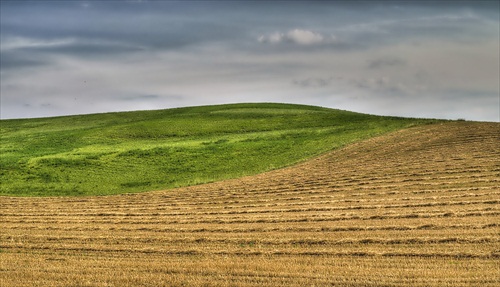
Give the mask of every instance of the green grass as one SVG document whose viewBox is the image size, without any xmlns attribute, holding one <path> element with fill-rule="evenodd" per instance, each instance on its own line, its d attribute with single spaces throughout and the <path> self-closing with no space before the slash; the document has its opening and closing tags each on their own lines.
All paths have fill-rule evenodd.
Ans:
<svg viewBox="0 0 500 287">
<path fill-rule="evenodd" d="M 156 190 L 197 184 L 249 175 L 290 165 L 352 142 L 411 126 L 433 122 L 429 120 L 375 116 L 311 106 L 283 104 L 235 104 L 227 105 L 194 107 L 162 110 L 98 114 L 36 119 L 0 120 L 1 139 L 0 146 L 0 195 L 29 196 L 62 196 L 105 195 Z"/>
</svg>

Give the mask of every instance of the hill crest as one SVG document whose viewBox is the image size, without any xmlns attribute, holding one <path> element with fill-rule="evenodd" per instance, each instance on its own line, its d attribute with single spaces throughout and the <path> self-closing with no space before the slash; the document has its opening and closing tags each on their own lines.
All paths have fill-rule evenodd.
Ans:
<svg viewBox="0 0 500 287">
<path fill-rule="evenodd" d="M 407 127 L 436 122 L 431 120 L 376 116 L 312 106 L 285 104 L 262 103 L 258 104 L 237 104 L 180 108 L 164 110 L 99 114 L 64 117 L 2 121 L 0 151 L 1 180 L 0 195 L 38 196 L 71 195 L 103 195 L 154 190 L 197 184 L 261 173 L 270 170 L 292 165 L 333 149 L 337 149 L 350 143 Z"/>
</svg>

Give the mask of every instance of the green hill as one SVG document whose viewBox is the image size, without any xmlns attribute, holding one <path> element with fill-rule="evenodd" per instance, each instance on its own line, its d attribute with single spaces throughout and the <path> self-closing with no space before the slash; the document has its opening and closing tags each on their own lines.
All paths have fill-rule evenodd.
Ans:
<svg viewBox="0 0 500 287">
<path fill-rule="evenodd" d="M 113 113 L 32 119 L 0 120 L 1 139 L 0 146 L 0 195 L 31 196 L 105 195 L 163 189 L 191 185 L 250 175 L 290 165 L 352 142 L 411 126 L 434 122 L 430 120 L 376 116 L 311 106 L 267 103 L 263 104 L 239 104 L 193 107 L 162 110 Z"/>
</svg>

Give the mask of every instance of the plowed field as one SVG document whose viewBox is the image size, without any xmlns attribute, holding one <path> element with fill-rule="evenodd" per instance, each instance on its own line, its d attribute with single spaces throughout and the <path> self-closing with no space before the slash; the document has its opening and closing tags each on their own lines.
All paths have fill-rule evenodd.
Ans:
<svg viewBox="0 0 500 287">
<path fill-rule="evenodd" d="M 292 167 L 245 178 L 172 190 L 118 196 L 34 198 L 0 197 L 0 286 L 500 286 L 500 123 L 451 122 L 411 128 L 354 144 Z"/>
</svg>

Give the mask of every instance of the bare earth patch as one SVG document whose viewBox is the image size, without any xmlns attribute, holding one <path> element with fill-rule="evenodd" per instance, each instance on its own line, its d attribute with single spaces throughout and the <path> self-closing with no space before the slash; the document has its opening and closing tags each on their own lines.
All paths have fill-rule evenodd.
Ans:
<svg viewBox="0 0 500 287">
<path fill-rule="evenodd" d="M 0 286 L 500 286 L 500 123 L 455 122 L 416 127 L 357 143 L 292 167 L 245 178 L 172 190 L 118 196 L 34 198 L 0 197 Z"/>
</svg>

